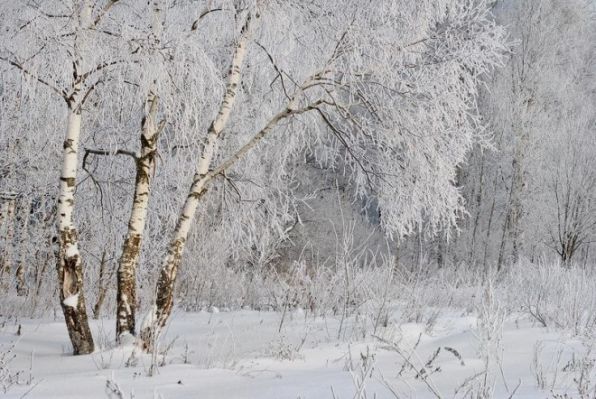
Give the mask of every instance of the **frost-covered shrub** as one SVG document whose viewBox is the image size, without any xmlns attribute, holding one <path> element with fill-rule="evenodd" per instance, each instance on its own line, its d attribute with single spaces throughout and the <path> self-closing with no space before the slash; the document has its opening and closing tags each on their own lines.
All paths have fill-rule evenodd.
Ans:
<svg viewBox="0 0 596 399">
<path fill-rule="evenodd" d="M 13 351 L 15 346 L 11 345 L 7 347 L 0 346 L 0 392 L 6 394 L 12 386 L 18 382 L 19 372 L 13 372 L 9 367 L 12 360 L 14 359 L 15 355 Z"/>
<path fill-rule="evenodd" d="M 592 335 L 596 330 L 596 274 L 595 270 L 576 267 L 570 267 L 557 263 L 538 263 L 520 262 L 512 268 L 502 284 L 506 288 L 509 301 L 531 316 L 544 326 L 568 330 L 577 335 Z"/>
</svg>

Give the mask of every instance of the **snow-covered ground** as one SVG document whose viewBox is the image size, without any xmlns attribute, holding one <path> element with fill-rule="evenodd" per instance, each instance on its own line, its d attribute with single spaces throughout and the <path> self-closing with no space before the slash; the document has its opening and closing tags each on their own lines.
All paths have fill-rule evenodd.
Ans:
<svg viewBox="0 0 596 399">
<path fill-rule="evenodd" d="M 373 334 L 363 333 L 356 318 L 344 324 L 339 335 L 340 320 L 333 318 L 312 318 L 300 310 L 289 313 L 282 317 L 281 313 L 243 310 L 231 312 L 176 313 L 162 343 L 162 349 L 169 347 L 166 354 L 132 356 L 133 345 L 110 349 L 114 324 L 113 319 L 93 322 L 94 332 L 98 346 L 105 348 L 92 355 L 75 357 L 70 354 L 69 343 L 63 321 L 20 320 L 18 324 L 6 323 L 0 330 L 0 343 L 5 351 L 13 341 L 15 357 L 9 365 L 12 372 L 21 371 L 20 384 L 12 387 L 4 397 L 19 398 L 28 392 L 26 398 L 97 398 L 120 397 L 106 389 L 108 380 L 113 390 L 118 386 L 124 398 L 278 399 L 365 398 L 437 398 L 465 397 L 495 385 L 494 398 L 548 398 L 554 383 L 555 392 L 575 393 L 581 370 L 593 367 L 585 344 L 560 332 L 547 330 L 522 317 L 507 316 L 502 330 L 479 327 L 477 317 L 452 310 L 444 310 L 432 324 L 392 323 Z M 150 377 L 152 362 L 160 365 Z M 486 331 L 497 334 L 487 338 Z"/>
</svg>

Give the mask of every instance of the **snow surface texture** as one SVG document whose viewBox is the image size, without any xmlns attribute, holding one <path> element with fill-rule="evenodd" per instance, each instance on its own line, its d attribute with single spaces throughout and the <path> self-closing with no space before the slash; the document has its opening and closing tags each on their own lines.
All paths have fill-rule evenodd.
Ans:
<svg viewBox="0 0 596 399">
<path fill-rule="evenodd" d="M 177 398 L 227 399 L 254 398 L 267 399 L 380 398 L 437 398 L 467 397 L 486 388 L 494 398 L 507 398 L 515 391 L 514 398 L 551 398 L 556 393 L 570 392 L 574 398 L 577 387 L 573 379 L 578 377 L 583 363 L 590 354 L 583 343 L 537 325 L 525 318 L 508 317 L 499 339 L 503 353 L 498 347 L 494 354 L 502 359 L 494 370 L 485 378 L 487 346 L 477 318 L 460 312 L 444 311 L 431 328 L 426 324 L 390 324 L 375 336 L 362 337 L 356 319 L 347 327 L 347 335 L 353 338 L 337 340 L 338 320 L 306 317 L 301 309 L 286 315 L 280 331 L 281 313 L 243 310 L 235 312 L 176 314 L 162 341 L 167 353 L 154 356 L 139 353 L 132 345 L 110 349 L 114 320 L 95 321 L 92 327 L 102 349 L 89 356 L 71 356 L 63 321 L 21 320 L 20 336 L 16 335 L 18 325 L 7 323 L 0 329 L 0 349 L 16 341 L 15 358 L 10 364 L 11 371 L 21 371 L 20 383 L 12 387 L 4 397 L 19 398 L 28 391 L 27 398 L 118 398 L 114 391 L 119 389 L 123 398 Z M 153 362 L 159 365 L 153 377 L 147 376 Z M 355 395 L 359 387 L 367 396 Z M 483 387 L 483 381 L 489 381 L 489 387 Z M 365 386 L 358 384 L 364 377 Z M 398 343 L 394 347 L 386 342 Z"/>
</svg>

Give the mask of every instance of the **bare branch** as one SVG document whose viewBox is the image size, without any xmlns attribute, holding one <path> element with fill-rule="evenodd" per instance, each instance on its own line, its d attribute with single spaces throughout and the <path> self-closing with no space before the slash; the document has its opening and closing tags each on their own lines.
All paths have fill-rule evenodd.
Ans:
<svg viewBox="0 0 596 399">
<path fill-rule="evenodd" d="M 40 83 L 53 90 L 64 99 L 67 100 L 68 96 L 66 92 L 62 90 L 35 74 L 31 72 L 21 64 L 15 61 L 2 56 L 0 56 L 0 60 L 7 62 L 10 65 L 22 71 L 26 75 L 36 80 Z"/>
<path fill-rule="evenodd" d="M 104 150 L 100 149 L 96 149 L 84 148 L 85 153 L 83 157 L 82 166 L 84 170 L 85 168 L 88 156 L 91 154 L 95 155 L 108 156 L 124 155 L 129 156 L 136 160 L 138 158 L 136 153 L 126 150 L 119 149 L 114 151 Z"/>
<path fill-rule="evenodd" d="M 355 153 L 344 137 L 343 138 L 344 133 L 332 124 L 327 115 L 320 109 L 316 107 L 315 111 L 316 110 L 330 130 L 338 139 L 342 144 L 352 159 L 357 163 L 359 167 L 365 175 L 368 184 L 370 189 L 374 191 L 372 181 L 370 177 L 371 171 L 365 168 L 364 164 L 360 159 Z"/>
<path fill-rule="evenodd" d="M 105 62 L 96 66 L 92 69 L 82 74 L 81 75 L 81 80 L 83 81 L 90 76 L 95 73 L 114 65 L 121 64 L 127 62 L 132 62 L 129 60 L 119 59 L 121 60 L 117 60 L 109 61 Z"/>
<path fill-rule="evenodd" d="M 287 99 L 291 99 L 287 91 L 282 71 L 277 65 L 274 60 L 272 56 L 262 44 L 257 41 L 254 42 L 265 52 L 277 74 L 278 78 L 279 78 L 285 95 Z"/>
<path fill-rule="evenodd" d="M 108 0 L 108 2 L 100 12 L 94 21 L 92 27 L 96 27 L 115 4 L 119 2 L 121 0 Z"/>
<path fill-rule="evenodd" d="M 208 15 L 214 12 L 221 11 L 224 9 L 222 8 L 215 8 L 213 9 L 207 9 L 202 12 L 196 20 L 192 23 L 191 27 L 191 31 L 193 31 L 197 30 L 202 19 Z"/>
</svg>

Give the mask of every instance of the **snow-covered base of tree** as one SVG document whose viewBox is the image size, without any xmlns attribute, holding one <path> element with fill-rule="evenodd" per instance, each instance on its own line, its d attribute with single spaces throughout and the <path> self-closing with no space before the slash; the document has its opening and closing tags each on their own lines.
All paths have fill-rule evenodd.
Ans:
<svg viewBox="0 0 596 399">
<path fill-rule="evenodd" d="M 596 280 L 591 271 L 525 263 L 515 266 L 505 275 L 487 279 L 464 268 L 397 274 L 386 294 L 372 293 L 343 309 L 311 311 L 300 307 L 285 307 L 277 311 L 231 310 L 215 306 L 196 312 L 177 310 L 155 353 L 143 354 L 130 343 L 116 347 L 113 342 L 115 321 L 110 319 L 93 320 L 92 327 L 99 348 L 93 355 L 73 357 L 62 320 L 16 318 L 4 319 L 0 326 L 0 348 L 11 348 L 10 362 L 3 363 L 0 375 L 20 375 L 7 390 L 7 397 L 19 398 L 28 391 L 27 398 L 196 398 L 324 398 L 484 398 L 562 398 L 566 397 L 592 398 L 596 384 L 594 335 L 596 307 Z M 369 280 L 359 280 L 361 286 L 377 285 L 379 277 L 372 274 Z"/>
<path fill-rule="evenodd" d="M 165 355 L 132 355 L 133 347 L 104 348 L 89 356 L 72 357 L 62 323 L 36 320 L 24 321 L 12 368 L 32 373 L 33 379 L 22 378 L 21 385 L 13 385 L 6 398 L 18 398 L 33 387 L 27 398 L 116 398 L 120 397 L 153 398 L 261 398 L 265 399 L 298 398 L 354 398 L 357 391 L 366 392 L 368 398 L 415 398 L 452 397 L 465 398 L 472 393 L 489 392 L 485 397 L 506 398 L 515 390 L 517 398 L 535 398 L 556 397 L 550 392 L 577 394 L 578 387 L 574 380 L 587 371 L 592 372 L 594 358 L 589 344 L 556 331 L 545 329 L 522 317 L 513 317 L 506 321 L 499 341 L 497 366 L 485 374 L 487 354 L 484 349 L 477 317 L 452 311 L 439 315 L 431 332 L 421 323 L 392 324 L 379 333 L 379 339 L 369 336 L 363 339 L 337 340 L 334 333 L 339 323 L 336 319 L 304 320 L 303 312 L 294 312 L 284 328 L 278 333 L 280 312 L 237 311 L 233 312 L 183 314 L 175 318 L 164 342 Z M 96 334 L 102 331 L 110 336 L 114 320 L 93 323 Z M 13 339 L 14 325 L 3 328 L 2 341 Z M 151 378 L 148 374 L 154 360 L 159 368 Z"/>
</svg>

